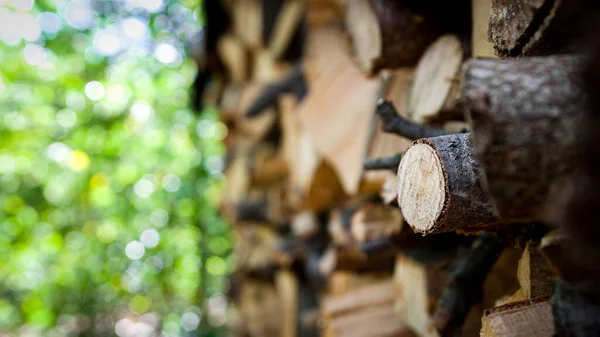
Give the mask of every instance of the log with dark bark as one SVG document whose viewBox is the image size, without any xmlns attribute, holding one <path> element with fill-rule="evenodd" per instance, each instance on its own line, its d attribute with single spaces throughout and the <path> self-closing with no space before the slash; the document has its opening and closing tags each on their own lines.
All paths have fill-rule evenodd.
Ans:
<svg viewBox="0 0 600 337">
<path fill-rule="evenodd" d="M 399 154 L 389 157 L 370 159 L 365 160 L 363 165 L 365 170 L 391 170 L 396 171 L 401 159 L 402 155 L 400 152 Z"/>
<path fill-rule="evenodd" d="M 514 0 L 492 0 L 488 34 L 489 41 L 493 43 L 496 54 L 501 57 L 548 55 L 572 50 L 571 39 L 580 35 L 583 27 L 581 24 L 594 4 L 595 0 L 544 0 L 536 1 Z"/>
<path fill-rule="evenodd" d="M 438 22 L 434 20 L 427 20 L 415 13 L 411 8 L 401 1 L 385 0 L 355 0 L 346 2 L 346 25 L 351 36 L 353 51 L 359 66 L 366 74 L 373 75 L 382 69 L 390 69 L 415 65 L 425 49 L 439 34 L 440 28 Z"/>
<path fill-rule="evenodd" d="M 451 135 L 417 140 L 404 154 L 398 169 L 397 180 L 398 201 L 405 219 L 416 232 L 426 234 L 447 231 L 476 231 L 486 227 L 497 225 L 499 219 L 494 216 L 490 197 L 484 188 L 479 176 L 479 165 L 472 151 L 469 133 Z"/>
<path fill-rule="evenodd" d="M 515 60 L 474 59 L 468 62 L 463 69 L 464 73 L 462 102 L 467 111 L 473 137 L 473 147 L 482 167 L 497 215 L 509 221 L 528 221 L 540 219 L 541 207 L 546 199 L 548 192 L 558 179 L 572 170 L 575 163 L 573 156 L 576 152 L 576 135 L 573 128 L 581 114 L 584 97 L 578 72 L 583 59 L 576 56 L 553 56 Z"/>
<path fill-rule="evenodd" d="M 249 108 L 245 114 L 248 117 L 254 117 L 259 115 L 269 107 L 274 106 L 278 101 L 279 97 L 285 94 L 293 94 L 299 103 L 307 94 L 308 90 L 302 65 L 298 62 L 281 81 L 267 85 Z"/>
<path fill-rule="evenodd" d="M 382 121 L 382 127 L 385 132 L 394 133 L 400 136 L 413 140 L 423 138 L 435 137 L 448 134 L 448 132 L 440 128 L 417 124 L 410 121 L 401 116 L 396 110 L 392 103 L 381 99 L 377 104 L 376 110 Z"/>
<path fill-rule="evenodd" d="M 494 235 L 489 233 L 483 232 L 473 244 L 470 250 L 460 257 L 449 276 L 443 293 L 440 299 L 439 304 L 434 316 L 434 323 L 438 331 L 444 336 L 460 336 L 460 332 L 465 318 L 471 306 L 481 301 L 483 294 L 483 283 L 487 275 L 504 249 L 504 244 Z"/>
</svg>

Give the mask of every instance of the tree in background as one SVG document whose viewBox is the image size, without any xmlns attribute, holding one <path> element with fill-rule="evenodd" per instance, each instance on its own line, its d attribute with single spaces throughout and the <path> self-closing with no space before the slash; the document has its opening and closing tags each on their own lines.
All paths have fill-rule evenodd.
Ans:
<svg viewBox="0 0 600 337">
<path fill-rule="evenodd" d="M 185 58 L 183 43 L 201 27 L 200 3 L 196 0 L 173 1 L 163 0 L 39 0 L 7 0 L 0 4 L 0 336 L 177 336 L 218 335 L 225 321 L 227 302 L 222 294 L 230 263 L 228 257 L 231 246 L 228 227 L 217 215 L 215 208 L 223 174 L 221 141 L 228 131 L 209 107 L 199 115 L 189 109 L 189 90 L 196 72 L 193 62 Z"/>
</svg>

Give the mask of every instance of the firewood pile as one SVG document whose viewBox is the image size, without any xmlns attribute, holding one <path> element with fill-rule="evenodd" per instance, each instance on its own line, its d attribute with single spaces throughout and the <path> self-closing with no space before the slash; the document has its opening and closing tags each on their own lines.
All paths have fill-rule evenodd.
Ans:
<svg viewBox="0 0 600 337">
<path fill-rule="evenodd" d="M 221 202 L 222 213 L 230 220 L 235 239 L 234 262 L 229 291 L 237 312 L 229 327 L 235 336 L 262 336 L 596 336 L 600 333 L 600 267 L 594 216 L 600 204 L 597 189 L 598 147 L 589 145 L 600 131 L 592 107 L 600 108 L 592 89 L 600 87 L 600 62 L 595 62 L 594 43 L 585 42 L 586 23 L 595 8 L 594 0 L 428 0 L 204 0 L 206 20 L 205 43 L 197 87 L 200 102 L 217 104 L 227 131 L 226 187 Z"/>
</svg>

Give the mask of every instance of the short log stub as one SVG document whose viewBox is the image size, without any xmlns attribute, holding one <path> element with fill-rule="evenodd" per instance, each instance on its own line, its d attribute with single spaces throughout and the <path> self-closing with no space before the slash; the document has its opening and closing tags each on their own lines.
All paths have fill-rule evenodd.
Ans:
<svg viewBox="0 0 600 337">
<path fill-rule="evenodd" d="M 471 148 L 469 134 L 456 134 L 445 136 L 416 140 L 404 154 L 398 169 L 397 180 L 398 203 L 407 222 L 417 232 L 425 234 L 457 230 L 462 231 L 476 231 L 496 224 L 499 220 L 493 215 L 492 204 L 490 198 L 483 188 L 479 177 L 478 166 Z"/>
</svg>

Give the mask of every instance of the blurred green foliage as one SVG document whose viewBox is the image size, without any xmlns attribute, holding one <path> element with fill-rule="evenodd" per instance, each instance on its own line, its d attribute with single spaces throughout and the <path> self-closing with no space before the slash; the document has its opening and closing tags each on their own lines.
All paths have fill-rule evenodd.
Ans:
<svg viewBox="0 0 600 337">
<path fill-rule="evenodd" d="M 0 6 L 0 335 L 17 336 L 173 336 L 218 334 L 224 327 L 226 300 L 221 294 L 230 265 L 228 257 L 231 247 L 229 228 L 214 211 L 223 177 L 222 144 L 226 131 L 213 108 L 196 114 L 189 107 L 189 90 L 196 72 L 193 62 L 185 59 L 184 42 L 201 27 L 200 1 L 125 0 L 107 1 L 96 0 L 54 1 L 11 0 Z"/>
</svg>

